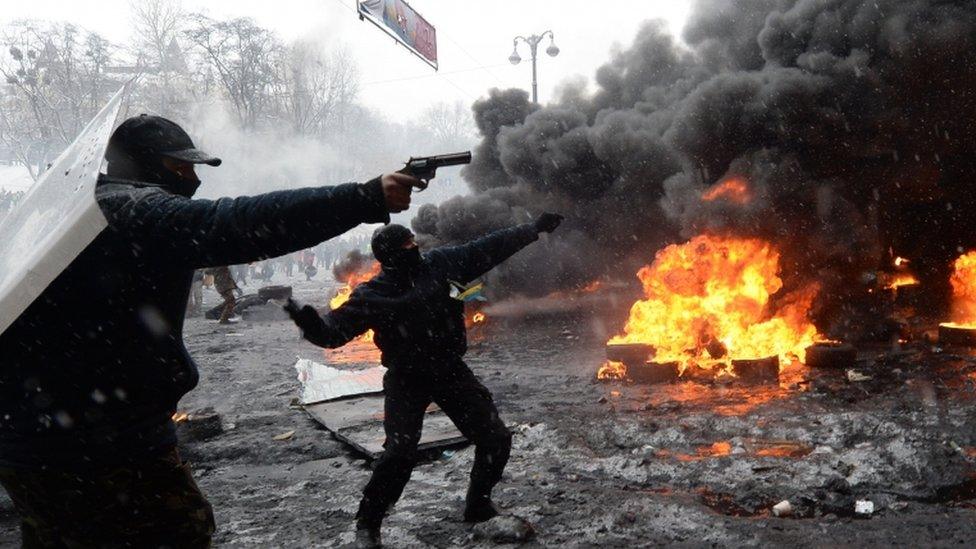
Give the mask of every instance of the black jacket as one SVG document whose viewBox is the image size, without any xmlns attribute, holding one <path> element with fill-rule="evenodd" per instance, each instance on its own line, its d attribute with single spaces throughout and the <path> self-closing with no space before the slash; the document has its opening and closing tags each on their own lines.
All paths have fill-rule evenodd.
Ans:
<svg viewBox="0 0 976 549">
<path fill-rule="evenodd" d="M 355 288 L 348 301 L 333 311 L 301 324 L 304 337 L 317 345 L 329 348 L 339 347 L 368 330 L 375 330 L 375 343 L 382 353 L 382 363 L 389 369 L 413 370 L 433 368 L 451 364 L 463 357 L 467 348 L 463 302 L 451 297 L 449 280 L 466 285 L 538 238 L 537 232 L 531 223 L 495 232 L 464 245 L 434 249 L 423 255 L 421 264 L 408 272 L 391 271 L 385 268 L 379 275 Z"/>
<path fill-rule="evenodd" d="M 19 467 L 104 465 L 153 453 L 176 442 L 171 417 L 180 398 L 197 384 L 199 371 L 183 345 L 181 330 L 194 269 L 247 262 L 305 249 L 365 222 L 389 222 L 379 179 L 367 183 L 282 191 L 235 199 L 191 200 L 150 185 L 103 176 L 96 188 L 96 199 L 109 225 L 4 333 L 0 334 L 0 466 Z"/>
</svg>

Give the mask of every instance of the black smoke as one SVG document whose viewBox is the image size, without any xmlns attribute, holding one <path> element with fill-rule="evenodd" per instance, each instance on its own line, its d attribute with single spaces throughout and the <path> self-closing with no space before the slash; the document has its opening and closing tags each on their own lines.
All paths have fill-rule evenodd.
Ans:
<svg viewBox="0 0 976 549">
<path fill-rule="evenodd" d="M 976 2 L 923 0 L 710 0 L 698 2 L 679 42 L 659 21 L 644 24 L 630 48 L 615 54 L 595 75 L 595 90 L 569 89 L 552 105 L 533 106 L 522 90 L 492 91 L 473 108 L 483 139 L 465 176 L 474 194 L 421 209 L 412 226 L 430 244 L 460 242 L 552 209 L 568 216 L 565 225 L 542 245 L 535 245 L 492 275 L 496 292 L 538 295 L 581 284 L 600 276 L 632 276 L 636 266 L 650 261 L 661 246 L 704 232 L 768 238 L 780 246 L 788 288 L 816 280 L 824 286 L 822 306 L 842 300 L 864 273 L 884 266 L 895 254 L 913 258 L 928 287 L 944 289 L 946 265 L 961 249 L 976 244 L 976 232 L 967 227 L 976 207 L 976 129 Z M 747 203 L 701 197 L 710 188 L 733 176 L 748 180 L 753 198 Z"/>
<path fill-rule="evenodd" d="M 376 261 L 371 254 L 365 253 L 355 249 L 349 252 L 346 256 L 337 262 L 333 268 L 333 274 L 336 281 L 347 282 L 355 275 L 361 275 L 369 272 L 375 265 Z"/>
</svg>

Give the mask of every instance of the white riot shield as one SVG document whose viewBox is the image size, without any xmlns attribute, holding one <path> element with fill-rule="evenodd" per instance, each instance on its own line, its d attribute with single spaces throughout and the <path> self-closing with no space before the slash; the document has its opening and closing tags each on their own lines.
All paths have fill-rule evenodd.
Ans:
<svg viewBox="0 0 976 549">
<path fill-rule="evenodd" d="M 94 191 L 108 141 L 123 103 L 128 86 L 123 86 L 31 188 L 14 209 L 0 223 L 0 333 L 6 330 L 46 288 L 96 237 L 108 225 L 96 202 Z"/>
</svg>

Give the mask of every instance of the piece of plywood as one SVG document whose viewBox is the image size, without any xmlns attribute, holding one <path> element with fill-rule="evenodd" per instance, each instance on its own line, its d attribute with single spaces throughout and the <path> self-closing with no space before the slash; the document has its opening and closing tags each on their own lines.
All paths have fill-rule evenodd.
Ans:
<svg viewBox="0 0 976 549">
<path fill-rule="evenodd" d="M 341 440 L 364 455 L 375 459 L 382 453 L 385 436 L 383 425 L 383 406 L 384 394 L 369 394 L 313 404 L 304 406 L 307 413 Z M 422 436 L 417 449 L 421 451 L 455 446 L 466 442 L 465 437 L 460 433 L 446 414 L 433 404 L 428 410 L 424 420 Z"/>
<path fill-rule="evenodd" d="M 295 366 L 303 385 L 302 403 L 305 410 L 311 417 L 356 451 L 374 459 L 382 453 L 385 436 L 383 426 L 384 396 L 382 392 L 382 380 L 386 370 L 382 367 L 375 367 L 362 370 L 341 370 L 301 358 Z M 465 443 L 466 439 L 457 429 L 447 415 L 433 403 L 428 409 L 424 419 L 422 435 L 418 449 L 422 451 L 451 447 Z"/>
</svg>

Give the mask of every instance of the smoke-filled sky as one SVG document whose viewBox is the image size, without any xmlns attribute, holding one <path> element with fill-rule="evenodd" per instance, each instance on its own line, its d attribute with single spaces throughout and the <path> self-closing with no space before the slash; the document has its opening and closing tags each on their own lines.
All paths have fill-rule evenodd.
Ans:
<svg viewBox="0 0 976 549">
<path fill-rule="evenodd" d="M 567 214 L 567 223 L 543 246 L 531 247 L 494 274 L 497 289 L 537 294 L 584 284 L 596 276 L 630 276 L 663 245 L 706 232 L 764 238 L 782 250 L 787 291 L 812 283 L 823 285 L 823 308 L 842 302 L 841 294 L 854 288 L 863 273 L 880 268 L 896 253 L 915 260 L 926 289 L 945 284 L 950 259 L 976 242 L 970 223 L 976 207 L 973 190 L 976 158 L 976 2 L 925 0 L 702 0 L 697 2 L 680 41 L 665 24 L 645 22 L 630 47 L 610 57 L 597 73 L 595 90 L 566 89 L 562 97 L 545 105 L 532 105 L 522 90 L 496 90 L 473 108 L 483 139 L 464 174 L 475 193 L 421 209 L 413 226 L 427 243 L 458 242 L 549 209 Z M 746 198 L 718 189 L 730 178 L 746 181 Z"/>
<path fill-rule="evenodd" d="M 182 0 L 186 11 L 201 11 L 215 17 L 251 17 L 260 25 L 276 31 L 286 40 L 316 38 L 325 45 L 348 47 L 359 64 L 362 78 L 361 102 L 394 120 L 415 117 L 429 105 L 440 101 L 472 103 L 493 87 L 529 87 L 531 80 L 529 54 L 523 43 L 520 51 L 524 61 L 516 67 L 507 62 L 515 35 L 529 35 L 551 29 L 562 52 L 554 59 L 542 53 L 549 41 L 541 44 L 539 68 L 540 100 L 547 101 L 561 81 L 579 76 L 590 77 L 616 44 L 629 44 L 642 20 L 663 17 L 677 33 L 687 15 L 689 2 L 676 0 L 617 0 L 598 2 L 583 0 L 484 0 L 480 2 L 452 0 L 416 0 L 410 3 L 437 28 L 440 65 L 439 74 L 372 25 L 358 20 L 354 0 Z M 20 17 L 69 21 L 100 33 L 112 41 L 123 42 L 130 38 L 129 0 L 35 0 L 28 2 L 1 1 L 0 24 Z"/>
</svg>

